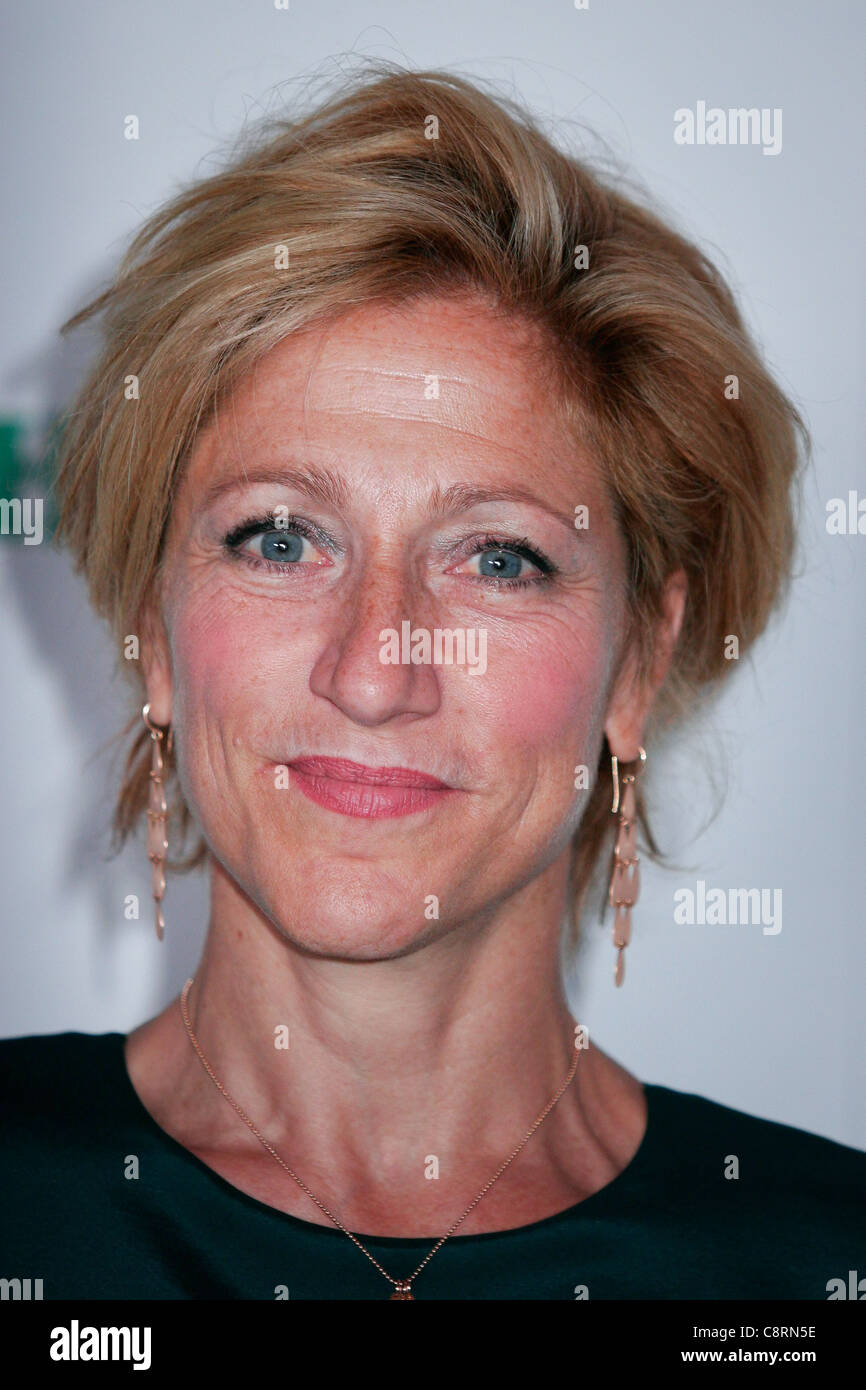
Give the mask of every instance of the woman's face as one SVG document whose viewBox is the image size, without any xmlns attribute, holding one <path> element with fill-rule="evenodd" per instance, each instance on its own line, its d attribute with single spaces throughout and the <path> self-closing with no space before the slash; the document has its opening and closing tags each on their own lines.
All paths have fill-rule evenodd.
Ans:
<svg viewBox="0 0 866 1390">
<path fill-rule="evenodd" d="M 230 877 L 283 934 L 312 952 L 359 959 L 399 955 L 482 916 L 545 872 L 558 882 L 589 793 L 575 788 L 575 766 L 595 768 L 604 730 L 621 757 L 634 757 L 645 708 L 624 667 L 624 551 L 596 465 L 567 439 L 551 407 L 549 377 L 529 350 L 534 329 L 497 316 L 481 300 L 448 298 L 396 309 L 358 308 L 333 327 L 289 338 L 270 352 L 199 435 L 178 492 L 167 543 L 161 624 L 145 666 L 153 718 L 174 725 L 180 782 L 213 854 Z M 575 508 L 587 508 L 588 526 L 575 528 Z"/>
</svg>

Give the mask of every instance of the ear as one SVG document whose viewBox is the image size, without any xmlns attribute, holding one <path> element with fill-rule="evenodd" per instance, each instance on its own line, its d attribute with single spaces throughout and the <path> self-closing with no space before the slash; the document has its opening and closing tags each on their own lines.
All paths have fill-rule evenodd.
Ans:
<svg viewBox="0 0 866 1390">
<path fill-rule="evenodd" d="M 666 582 L 662 603 L 662 612 L 653 635 L 653 653 L 649 672 L 640 673 L 637 642 L 632 640 L 625 654 L 614 687 L 604 728 L 611 752 L 622 761 L 630 762 L 639 756 L 638 750 L 643 743 L 644 731 L 657 691 L 665 679 L 679 635 L 685 610 L 688 584 L 684 570 L 680 569 L 671 573 Z"/>
<path fill-rule="evenodd" d="M 158 603 L 151 601 L 146 606 L 140 619 L 142 672 L 150 706 L 150 717 L 154 723 L 163 726 L 170 725 L 172 716 L 172 682 L 169 638 Z"/>
</svg>

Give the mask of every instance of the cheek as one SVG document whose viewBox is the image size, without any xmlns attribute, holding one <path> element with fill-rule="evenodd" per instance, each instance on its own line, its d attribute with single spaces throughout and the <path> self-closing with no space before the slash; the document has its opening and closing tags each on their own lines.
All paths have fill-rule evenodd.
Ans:
<svg viewBox="0 0 866 1390">
<path fill-rule="evenodd" d="M 300 667 L 295 646 L 301 635 L 293 631 L 286 612 L 276 621 L 273 606 L 247 600 L 219 584 L 188 585 L 172 609 L 171 648 L 173 686 L 172 716 L 177 732 L 177 770 L 183 796 L 212 840 L 239 833 L 238 822 L 257 799 L 247 795 L 251 752 L 271 744 L 267 731 L 270 723 L 291 717 Z M 224 795 L 214 796 L 214 787 L 221 787 Z"/>
<path fill-rule="evenodd" d="M 173 632 L 173 670 L 178 723 L 183 727 L 190 715 L 193 719 L 209 709 L 220 708 L 235 695 L 248 669 L 249 650 L 253 642 L 250 626 L 217 611 L 216 605 L 201 610 L 195 605 L 189 605 L 180 615 Z"/>
<path fill-rule="evenodd" d="M 240 595 L 229 586 L 192 584 L 181 595 L 172 616 L 173 719 L 189 760 L 209 759 L 208 745 L 230 738 L 269 747 L 269 727 L 292 717 L 310 718 L 309 674 L 328 636 L 291 605 L 275 605 Z M 533 616 L 521 630 L 490 629 L 486 671 L 473 675 L 459 673 L 453 704 L 447 700 L 449 674 L 443 670 L 445 724 L 436 736 L 447 737 L 448 709 L 459 710 L 458 726 L 495 762 L 524 759 L 531 750 L 535 764 L 571 757 L 594 743 L 602 723 L 610 664 L 609 617 L 602 604 L 588 606 L 581 620 Z"/>
<path fill-rule="evenodd" d="M 592 742 L 603 719 L 604 700 L 609 670 L 608 644 L 602 632 L 593 630 L 564 638 L 561 630 L 526 642 L 520 652 L 499 663 L 492 677 L 496 688 L 491 692 L 490 715 L 493 727 L 511 743 L 523 749 L 533 748 L 541 758 L 546 751 L 552 756 L 566 749 L 569 754 Z"/>
<path fill-rule="evenodd" d="M 298 644 L 309 640 L 309 629 L 292 626 L 296 622 L 285 610 L 277 617 L 273 606 L 241 598 L 231 590 L 213 587 L 202 592 L 191 591 L 175 609 L 172 628 L 172 667 L 178 723 L 183 723 L 185 713 L 194 719 L 203 715 L 229 714 L 232 708 L 240 710 L 260 698 L 270 682 L 288 692 L 288 672 L 297 669 Z"/>
</svg>

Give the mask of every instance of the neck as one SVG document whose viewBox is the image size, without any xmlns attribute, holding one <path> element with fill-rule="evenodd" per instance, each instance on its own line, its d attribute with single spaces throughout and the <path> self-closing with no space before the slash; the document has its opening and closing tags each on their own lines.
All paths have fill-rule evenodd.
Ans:
<svg viewBox="0 0 866 1390">
<path fill-rule="evenodd" d="M 566 1081 L 575 1058 L 575 1023 L 565 997 L 559 964 L 560 930 L 569 882 L 565 861 L 547 871 L 482 921 L 467 921 L 411 952 L 385 960 L 350 960 L 312 955 L 273 927 L 218 866 L 213 869 L 210 933 L 187 1005 L 199 1045 L 220 1082 L 278 1153 L 350 1229 L 384 1235 L 440 1235 L 498 1170 Z M 462 1234 L 527 1224 L 573 1204 L 611 1180 L 632 1155 L 643 1130 L 643 1093 L 638 1083 L 594 1046 L 580 1050 L 575 1077 L 502 1179 L 461 1227 Z M 177 1002 L 129 1038 L 126 1055 L 131 1079 L 161 1126 L 235 1185 L 303 1219 L 329 1224 L 262 1148 L 206 1075 L 187 1038 Z"/>
<path fill-rule="evenodd" d="M 353 1147 L 370 1162 L 401 1165 L 421 1147 L 457 1151 L 470 1133 L 474 1144 L 513 1145 L 566 1078 L 574 1056 L 574 1025 L 561 984 L 558 935 L 565 902 L 565 883 L 558 874 L 537 879 L 491 919 L 466 923 L 413 953 L 386 960 L 345 960 L 309 955 L 272 928 L 218 865 L 213 871 L 211 924 L 204 953 L 189 999 L 189 1014 L 199 1042 L 220 1080 L 251 1116 L 254 1104 L 263 1129 L 316 1133 L 326 1149 Z"/>
</svg>

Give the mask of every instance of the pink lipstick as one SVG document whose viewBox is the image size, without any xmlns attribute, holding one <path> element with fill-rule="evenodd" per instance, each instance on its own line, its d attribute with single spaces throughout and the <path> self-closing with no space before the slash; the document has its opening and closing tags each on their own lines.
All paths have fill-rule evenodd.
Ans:
<svg viewBox="0 0 866 1390">
<path fill-rule="evenodd" d="M 372 767 L 340 758 L 311 757 L 297 759 L 289 764 L 296 785 L 310 799 L 322 806 L 346 815 L 371 819 L 406 815 L 427 809 L 443 799 L 453 789 L 438 779 L 413 769 L 398 767 Z"/>
</svg>

